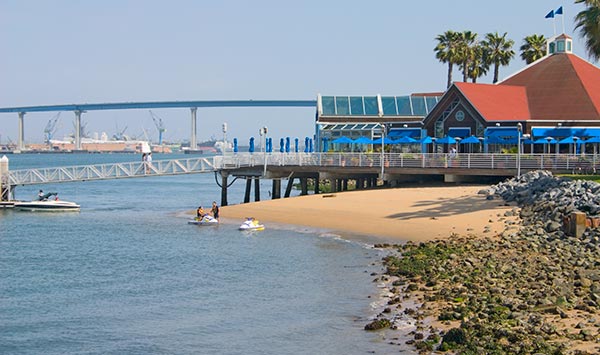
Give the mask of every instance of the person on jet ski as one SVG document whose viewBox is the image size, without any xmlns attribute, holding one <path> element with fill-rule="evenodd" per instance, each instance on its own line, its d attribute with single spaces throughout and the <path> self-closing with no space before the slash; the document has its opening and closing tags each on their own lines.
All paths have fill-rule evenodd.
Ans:
<svg viewBox="0 0 600 355">
<path fill-rule="evenodd" d="M 203 218 L 206 214 L 203 209 L 202 206 L 199 206 L 197 210 L 197 219 L 199 219 Z"/>
</svg>

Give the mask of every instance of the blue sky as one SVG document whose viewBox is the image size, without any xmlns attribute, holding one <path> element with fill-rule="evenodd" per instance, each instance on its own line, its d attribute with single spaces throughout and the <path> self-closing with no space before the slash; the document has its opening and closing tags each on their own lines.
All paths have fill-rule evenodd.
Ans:
<svg viewBox="0 0 600 355">
<path fill-rule="evenodd" d="M 541 0 L 507 0 L 500 2 L 470 0 L 413 2 L 388 0 L 376 1 L 269 1 L 265 0 L 245 1 L 146 1 L 138 0 L 66 1 L 2 0 L 0 4 L 0 107 L 55 104 L 176 100 L 249 99 L 314 99 L 318 95 L 405 95 L 415 92 L 444 91 L 447 67 L 434 58 L 435 36 L 447 30 L 472 30 L 482 36 L 489 32 L 508 32 L 508 37 L 514 40 L 516 53 L 525 36 L 535 34 L 553 35 L 552 21 L 543 17 L 551 10 L 563 6 L 566 33 L 574 37 L 574 53 L 588 60 L 579 35 L 573 32 L 573 17 L 584 7 L 568 2 Z M 314 133 L 314 109 L 219 108 L 198 110 L 198 140 L 221 135 L 221 123 L 228 122 L 228 137 L 237 137 L 244 145 L 250 136 L 257 136 L 259 127 L 268 126 L 273 137 L 303 137 Z M 106 132 L 109 136 L 127 126 L 126 134 L 143 137 L 143 130 L 156 141 L 157 132 L 147 110 L 90 111 L 83 116 L 89 132 Z M 189 139 L 190 114 L 188 109 L 154 110 L 166 123 L 165 140 Z M 43 141 L 43 128 L 54 113 L 31 113 L 26 116 L 26 142 Z M 17 114 L 0 114 L 0 143 L 17 138 Z M 72 132 L 74 113 L 62 112 L 56 137 Z M 518 54 L 509 66 L 500 69 L 501 78 L 525 66 Z M 561 16 L 555 22 L 558 33 L 562 32 Z M 460 73 L 456 70 L 454 80 L 460 80 Z M 492 82 L 486 76 L 478 82 Z"/>
</svg>

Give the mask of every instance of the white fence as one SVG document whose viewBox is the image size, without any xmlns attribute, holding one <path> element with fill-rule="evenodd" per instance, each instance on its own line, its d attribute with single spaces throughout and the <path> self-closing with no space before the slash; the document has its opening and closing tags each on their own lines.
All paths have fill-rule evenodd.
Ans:
<svg viewBox="0 0 600 355">
<path fill-rule="evenodd" d="M 140 162 L 117 163 L 79 166 L 45 168 L 37 169 L 9 170 L 9 185 L 24 185 L 46 183 L 66 182 L 92 180 L 98 180 L 149 176 L 172 175 L 211 172 L 215 170 L 212 161 L 206 158 L 192 158 L 188 159 L 162 160 L 156 160 L 150 163 Z"/>
<path fill-rule="evenodd" d="M 517 169 L 520 164 L 520 169 L 524 171 L 543 169 L 548 170 L 594 173 L 599 166 L 600 162 L 597 155 L 527 154 L 510 154 L 462 153 L 458 154 L 444 153 L 387 153 L 383 155 L 379 153 L 270 153 L 266 154 L 262 153 L 240 153 L 214 157 L 214 167 L 220 169 L 261 166 L 265 164 L 269 166 L 312 166 L 335 167 L 381 167 L 383 162 L 384 168 L 446 168 L 469 169 Z"/>
<path fill-rule="evenodd" d="M 282 166 L 357 167 L 369 167 L 381 169 L 384 164 L 382 170 L 396 168 L 416 168 L 425 169 L 429 168 L 476 169 L 518 169 L 519 165 L 521 171 L 542 169 L 555 171 L 594 174 L 600 167 L 600 162 L 597 155 L 522 154 L 493 154 L 477 153 L 471 154 L 403 153 L 326 153 L 239 153 L 207 158 L 197 158 L 166 160 L 156 160 L 151 163 L 137 162 L 105 164 L 35 169 L 9 170 L 9 185 L 22 185 L 77 181 L 110 179 L 212 172 L 221 169 L 232 169 L 244 167 Z"/>
</svg>

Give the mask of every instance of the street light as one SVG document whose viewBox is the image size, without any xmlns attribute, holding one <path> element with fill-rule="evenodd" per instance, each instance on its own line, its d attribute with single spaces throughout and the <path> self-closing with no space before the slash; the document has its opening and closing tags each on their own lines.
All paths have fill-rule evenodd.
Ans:
<svg viewBox="0 0 600 355">
<path fill-rule="evenodd" d="M 261 149 L 263 150 L 264 162 L 263 176 L 266 176 L 267 167 L 267 163 L 266 144 L 266 138 L 268 130 L 266 126 L 259 129 L 259 134 L 261 137 Z"/>
<path fill-rule="evenodd" d="M 517 161 L 517 177 L 520 177 L 521 173 L 521 138 L 522 128 L 522 124 L 519 122 L 517 125 L 518 133 L 517 137 L 518 141 Z"/>
</svg>

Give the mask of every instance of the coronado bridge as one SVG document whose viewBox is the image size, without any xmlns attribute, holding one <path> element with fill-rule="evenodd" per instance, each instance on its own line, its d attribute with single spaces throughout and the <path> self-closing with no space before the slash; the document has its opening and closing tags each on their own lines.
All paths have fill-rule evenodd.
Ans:
<svg viewBox="0 0 600 355">
<path fill-rule="evenodd" d="M 86 111 L 105 110 L 148 109 L 167 108 L 189 108 L 191 113 L 191 131 L 190 146 L 195 148 L 197 143 L 196 134 L 196 120 L 198 108 L 235 107 L 316 107 L 317 100 L 202 100 L 198 101 L 175 101 L 141 102 L 105 103 L 89 104 L 74 104 L 35 106 L 12 107 L 0 108 L 0 113 L 18 113 L 18 136 L 17 149 L 21 151 L 25 149 L 24 141 L 25 123 L 25 115 L 30 112 L 72 111 L 75 115 L 75 146 L 76 150 L 82 150 L 81 141 L 81 117 Z"/>
</svg>

